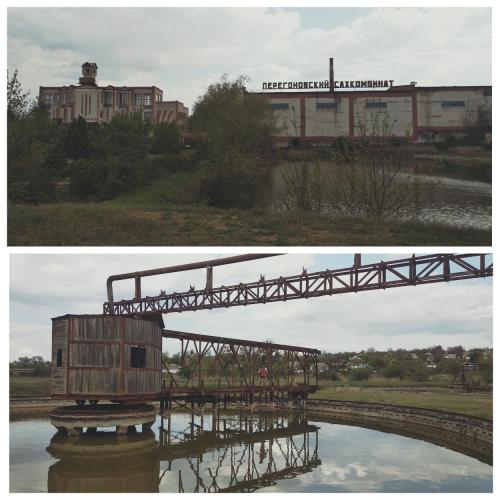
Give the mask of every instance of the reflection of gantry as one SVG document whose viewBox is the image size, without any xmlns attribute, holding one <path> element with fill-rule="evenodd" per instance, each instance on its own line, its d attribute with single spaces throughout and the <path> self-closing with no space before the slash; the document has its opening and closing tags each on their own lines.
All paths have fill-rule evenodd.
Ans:
<svg viewBox="0 0 500 500">
<path fill-rule="evenodd" d="M 203 429 L 203 418 L 198 425 L 194 423 L 193 413 L 190 424 L 184 429 L 176 432 L 160 432 L 160 460 L 166 463 L 166 468 L 159 479 L 172 472 L 174 462 L 178 460 L 187 461 L 185 465 L 177 465 L 178 492 L 249 492 L 274 484 L 280 479 L 288 478 L 309 472 L 322 463 L 318 457 L 318 428 L 297 415 L 287 418 L 275 415 L 244 416 L 212 416 L 211 429 Z M 211 464 L 203 456 L 211 450 Z"/>
<path fill-rule="evenodd" d="M 59 432 L 54 435 L 47 450 L 55 458 L 60 460 L 48 468 L 48 492 L 158 492 L 160 488 L 176 492 L 191 491 L 195 492 L 252 491 L 275 483 L 281 479 L 293 477 L 306 473 L 321 464 L 318 454 L 318 427 L 309 423 L 302 414 L 294 412 L 286 416 L 266 414 L 251 415 L 237 414 L 212 415 L 205 418 L 191 414 L 189 422 L 184 414 L 173 414 L 168 417 L 174 430 L 167 431 L 160 427 L 159 442 L 151 431 L 120 436 L 113 433 L 94 433 L 73 437 Z"/>
</svg>

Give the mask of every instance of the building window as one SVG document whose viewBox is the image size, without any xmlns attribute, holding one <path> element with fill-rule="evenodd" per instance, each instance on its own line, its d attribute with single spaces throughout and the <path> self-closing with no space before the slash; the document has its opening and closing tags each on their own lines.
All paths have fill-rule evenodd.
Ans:
<svg viewBox="0 0 500 500">
<path fill-rule="evenodd" d="M 62 367 L 62 349 L 57 349 L 56 354 L 56 367 Z"/>
<path fill-rule="evenodd" d="M 74 102 L 74 91 L 70 91 L 68 94 L 68 106 L 72 106 Z"/>
<path fill-rule="evenodd" d="M 271 103 L 271 106 L 272 110 L 285 110 L 289 109 L 289 103 Z"/>
<path fill-rule="evenodd" d="M 119 97 L 119 106 L 122 107 L 126 107 L 128 104 L 128 92 L 120 92 Z"/>
<path fill-rule="evenodd" d="M 113 99 L 113 95 L 112 91 L 103 91 L 101 95 L 101 102 L 102 102 L 104 106 L 112 106 Z"/>
<path fill-rule="evenodd" d="M 55 105 L 55 94 L 45 94 L 44 97 L 44 104 L 50 107 Z"/>
<path fill-rule="evenodd" d="M 387 108 L 387 102 L 377 101 L 367 101 L 365 104 L 365 108 L 368 109 L 383 109 Z"/>
<path fill-rule="evenodd" d="M 152 104 L 152 95 L 150 94 L 144 94 L 143 99 L 144 106 L 151 106 Z"/>
<path fill-rule="evenodd" d="M 133 368 L 145 368 L 146 366 L 146 348 L 144 347 L 132 347 L 131 350 L 131 357 L 130 366 Z"/>
<path fill-rule="evenodd" d="M 157 94 L 156 96 L 156 100 L 157 102 L 161 102 L 162 98 L 162 95 L 161 94 Z"/>
<path fill-rule="evenodd" d="M 338 103 L 336 102 L 317 102 L 316 104 L 316 108 L 317 110 L 321 110 L 338 109 Z"/>
<path fill-rule="evenodd" d="M 134 94 L 134 106 L 141 106 L 142 104 L 142 94 Z"/>
<path fill-rule="evenodd" d="M 443 101 L 441 102 L 441 106 L 442 108 L 449 107 L 463 107 L 465 106 L 465 102 L 463 101 Z"/>
</svg>

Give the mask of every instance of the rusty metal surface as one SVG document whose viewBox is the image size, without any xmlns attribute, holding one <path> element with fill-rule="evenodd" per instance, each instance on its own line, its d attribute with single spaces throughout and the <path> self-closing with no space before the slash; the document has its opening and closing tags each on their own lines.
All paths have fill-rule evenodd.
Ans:
<svg viewBox="0 0 500 500">
<path fill-rule="evenodd" d="M 181 340 L 187 340 L 207 342 L 215 342 L 230 345 L 236 345 L 252 347 L 259 347 L 263 349 L 278 349 L 299 352 L 307 352 L 313 354 L 319 354 L 322 352 L 316 349 L 275 343 L 244 340 L 217 336 L 191 333 L 165 329 L 163 331 L 163 336 L 168 339 L 169 338 Z"/>
<path fill-rule="evenodd" d="M 118 302 L 106 302 L 103 306 L 104 314 L 117 315 L 139 315 L 146 316 L 152 314 L 192 311 L 258 304 L 347 293 L 460 280 L 493 276 L 493 263 L 486 265 L 485 260 L 486 254 L 474 254 L 432 254 L 363 265 L 358 256 L 353 267 L 309 273 L 305 270 L 299 275 L 269 279 L 262 277 L 257 281 L 197 290 L 193 289 L 180 293 L 161 294 L 153 297 L 138 297 Z"/>
<path fill-rule="evenodd" d="M 183 377 L 171 372 L 167 364 L 163 363 L 165 375 L 169 378 L 162 385 L 162 395 L 169 397 L 181 394 L 194 394 L 213 395 L 231 393 L 260 394 L 266 392 L 314 392 L 318 384 L 318 357 L 321 351 L 315 349 L 265 342 L 258 342 L 167 330 L 163 330 L 163 337 L 169 341 L 180 342 L 180 346 L 172 348 L 176 352 L 181 351 L 176 361 L 179 374 L 183 371 Z M 258 371 L 264 367 L 268 370 L 266 376 L 260 377 Z"/>
<path fill-rule="evenodd" d="M 263 254 L 246 254 L 209 260 L 201 261 L 193 263 L 165 267 L 110 276 L 107 280 L 107 288 L 108 302 L 113 302 L 113 290 L 112 285 L 115 281 L 131 279 L 135 279 L 135 287 L 136 299 L 140 294 L 141 287 L 140 284 L 140 278 L 163 274 L 167 274 L 199 269 L 207 269 L 207 279 L 211 274 L 211 269 L 214 267 L 249 261 L 264 258 L 281 255 L 281 254 Z"/>
</svg>

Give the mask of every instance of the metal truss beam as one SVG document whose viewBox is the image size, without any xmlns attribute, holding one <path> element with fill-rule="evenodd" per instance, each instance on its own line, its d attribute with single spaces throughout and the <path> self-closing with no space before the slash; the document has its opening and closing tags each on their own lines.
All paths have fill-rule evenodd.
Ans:
<svg viewBox="0 0 500 500">
<path fill-rule="evenodd" d="M 486 265 L 486 254 L 470 254 L 436 254 L 412 257 L 365 265 L 361 265 L 359 255 L 352 267 L 310 273 L 305 270 L 299 275 L 266 279 L 262 276 L 258 281 L 215 287 L 208 286 L 199 290 L 191 289 L 182 293 L 161 294 L 153 297 L 141 297 L 137 295 L 134 299 L 103 303 L 104 314 L 125 315 L 138 315 L 142 316 L 252 305 L 339 294 L 452 281 L 493 276 L 493 263 Z"/>
</svg>

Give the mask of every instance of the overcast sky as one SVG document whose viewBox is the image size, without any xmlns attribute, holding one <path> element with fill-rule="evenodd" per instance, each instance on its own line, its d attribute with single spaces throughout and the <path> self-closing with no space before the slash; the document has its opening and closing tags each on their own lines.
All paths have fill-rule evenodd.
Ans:
<svg viewBox="0 0 500 500">
<path fill-rule="evenodd" d="M 263 81 L 320 81 L 328 78 L 328 58 L 335 57 L 335 78 L 339 80 L 393 79 L 398 85 L 416 81 L 420 85 L 491 85 L 492 21 L 490 8 L 439 8 L 102 8 L 8 8 L 8 65 L 10 70 L 18 69 L 21 82 L 37 97 L 39 86 L 66 85 L 77 82 L 83 61 L 98 63 L 98 84 L 154 86 L 164 89 L 164 100 L 180 100 L 191 108 L 197 96 L 226 72 L 232 79 L 243 73 L 250 78 L 249 90 L 261 90 Z"/>
<path fill-rule="evenodd" d="M 332 352 L 360 350 L 374 347 L 378 349 L 419 348 L 440 344 L 444 347 L 460 344 L 467 347 L 492 347 L 492 279 L 488 278 L 340 295 L 279 303 L 165 315 L 166 328 L 190 332 L 211 334 L 243 339 L 264 340 L 313 347 Z M 50 356 L 51 334 L 51 317 L 67 314 L 100 314 L 106 297 L 105 281 L 109 275 L 214 258 L 221 255 L 132 255 L 19 254 L 10 256 L 10 360 L 21 356 L 43 355 L 47 360 Z M 262 272 L 268 278 L 299 274 L 305 266 L 309 272 L 352 266 L 353 255 L 287 255 L 227 266 L 214 269 L 214 286 L 257 280 Z M 143 295 L 157 295 L 161 289 L 171 292 L 187 291 L 190 283 L 198 289 L 205 285 L 205 272 L 201 270 L 143 279 Z M 133 285 L 131 281 L 115 283 L 115 300 L 133 297 Z M 365 263 L 402 257 L 395 255 L 362 255 Z"/>
</svg>

